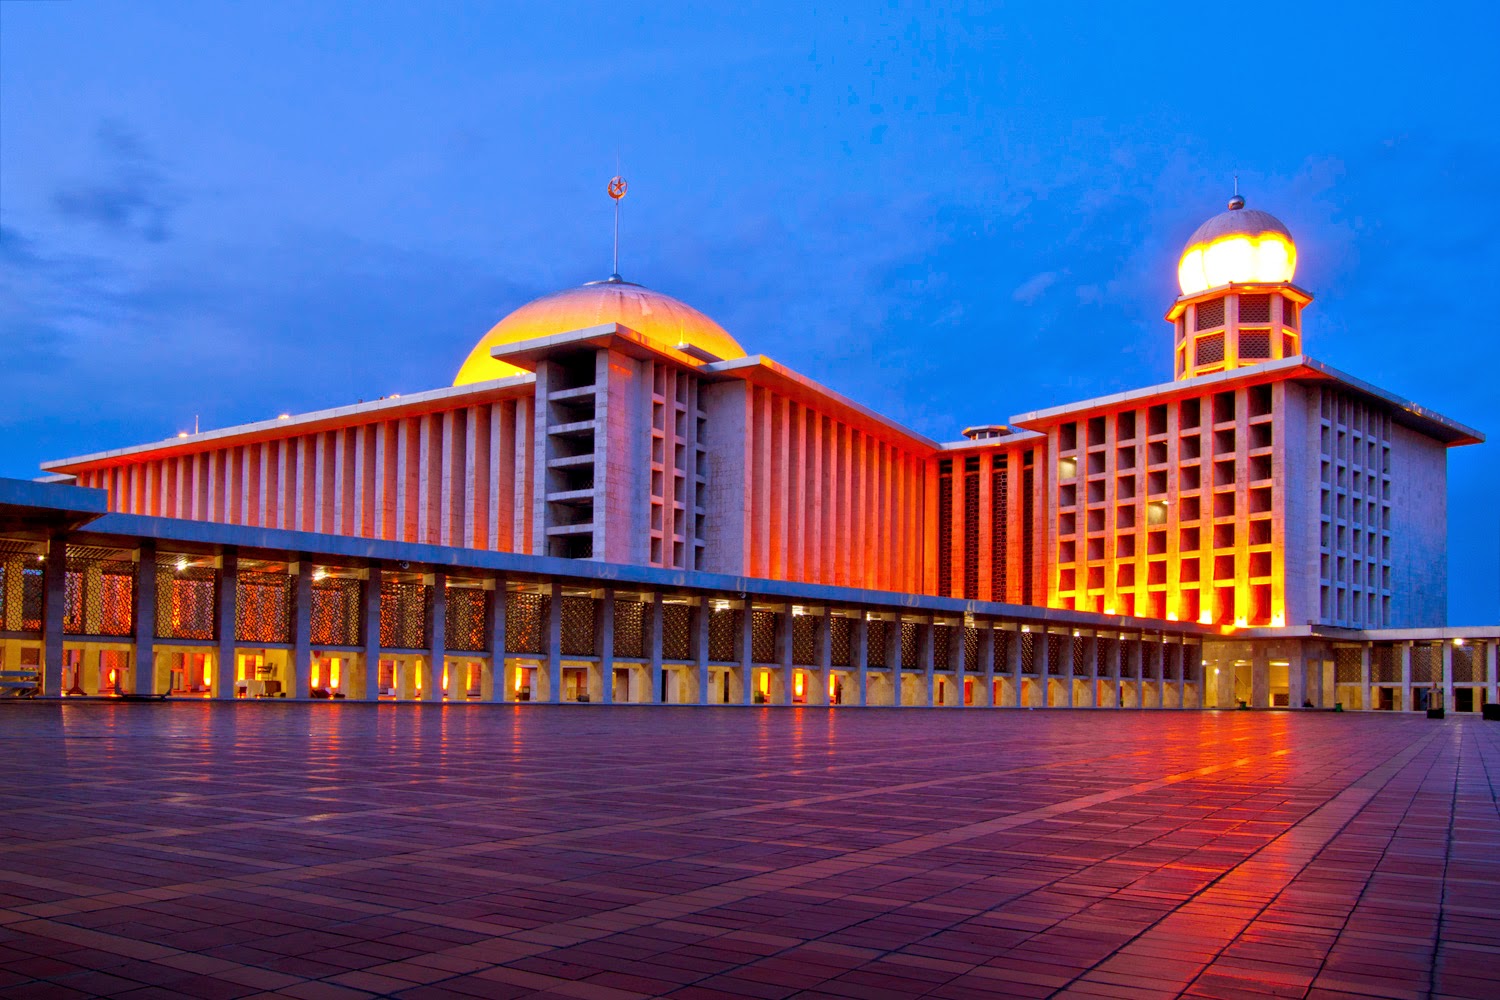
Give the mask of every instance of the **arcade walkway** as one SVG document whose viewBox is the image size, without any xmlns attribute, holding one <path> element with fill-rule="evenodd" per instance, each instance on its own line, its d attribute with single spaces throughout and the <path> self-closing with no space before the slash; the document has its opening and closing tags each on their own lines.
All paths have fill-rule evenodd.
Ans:
<svg viewBox="0 0 1500 1000">
<path fill-rule="evenodd" d="M 373 705 L 56 702 L 0 705 L 0 997 L 150 996 L 447 997 L 903 998 L 1250 996 L 1492 997 L 1500 994 L 1500 818 L 1496 806 L 1500 724 L 1386 714 L 1051 712 L 963 713 L 813 710 L 490 708 Z"/>
</svg>

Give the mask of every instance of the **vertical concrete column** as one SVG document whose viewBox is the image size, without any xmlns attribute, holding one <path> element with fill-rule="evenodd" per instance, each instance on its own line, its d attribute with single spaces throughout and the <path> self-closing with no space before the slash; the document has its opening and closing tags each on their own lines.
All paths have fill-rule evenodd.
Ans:
<svg viewBox="0 0 1500 1000">
<path fill-rule="evenodd" d="M 1497 646 L 1500 646 L 1500 639 L 1491 639 L 1486 641 L 1485 662 L 1486 677 L 1485 688 L 1487 693 L 1485 701 L 1489 703 L 1500 703 L 1500 676 L 1497 676 L 1497 669 L 1500 665 L 1497 661 Z"/>
<path fill-rule="evenodd" d="M 1075 658 L 1075 646 L 1073 633 L 1069 632 L 1063 635 L 1061 645 L 1060 684 L 1062 695 L 1059 701 L 1059 707 L 1072 707 L 1074 699 L 1073 683 L 1076 669 Z"/>
<path fill-rule="evenodd" d="M 829 691 L 829 684 L 832 666 L 831 627 L 830 619 L 831 609 L 825 605 L 819 610 L 816 620 L 815 643 L 815 658 L 817 662 L 813 687 L 807 699 L 809 705 L 825 705 L 830 704 Z"/>
<path fill-rule="evenodd" d="M 60 697 L 62 692 L 62 673 L 64 646 L 64 624 L 66 612 L 66 542 L 63 536 L 48 538 L 43 570 L 43 668 L 40 691 L 48 698 Z"/>
<path fill-rule="evenodd" d="M 694 700 L 696 704 L 705 705 L 711 703 L 709 659 L 710 642 L 709 629 L 711 607 L 708 600 L 705 596 L 699 599 L 692 607 L 690 622 L 690 653 L 694 663 L 696 691 Z"/>
<path fill-rule="evenodd" d="M 1440 705 L 1447 711 L 1451 712 L 1456 710 L 1453 686 L 1453 645 L 1451 641 L 1443 641 L 1441 645 L 1441 682 L 1442 688 Z"/>
<path fill-rule="evenodd" d="M 855 671 L 857 688 L 856 697 L 858 706 L 866 706 L 868 702 L 868 622 L 867 613 L 862 610 L 851 622 L 851 664 Z"/>
<path fill-rule="evenodd" d="M 358 695 L 367 701 L 375 702 L 379 701 L 381 592 L 383 573 L 378 563 L 369 566 L 361 597 L 360 638 L 364 668 L 363 689 Z"/>
<path fill-rule="evenodd" d="M 563 596 L 561 583 L 554 579 L 551 584 L 548 597 L 547 610 L 545 651 L 546 661 L 545 667 L 547 688 L 545 701 L 552 704 L 561 703 L 561 672 L 562 614 Z"/>
<path fill-rule="evenodd" d="M 1085 660 L 1083 671 L 1086 677 L 1087 693 L 1083 707 L 1098 708 L 1098 678 L 1097 633 L 1090 631 L 1084 636 L 1083 653 Z"/>
<path fill-rule="evenodd" d="M 1138 635 L 1128 641 L 1129 645 L 1126 652 L 1128 668 L 1128 672 L 1133 679 L 1130 683 L 1135 683 L 1135 708 L 1144 707 L 1144 699 L 1143 692 L 1146 681 L 1146 671 L 1144 661 L 1143 638 Z M 1123 685 L 1127 682 L 1122 681 L 1122 704 L 1123 702 Z M 1127 641 L 1122 638 L 1122 642 Z"/>
<path fill-rule="evenodd" d="M 648 644 L 650 692 L 647 703 L 666 703 L 668 699 L 665 695 L 663 687 L 664 594 L 657 592 L 652 595 L 646 615 L 646 634 L 645 639 Z"/>
<path fill-rule="evenodd" d="M 935 631 L 936 626 L 932 619 L 918 624 L 918 648 L 919 666 L 922 673 L 923 692 L 922 696 L 924 707 L 935 707 Z"/>
<path fill-rule="evenodd" d="M 980 625 L 979 646 L 978 654 L 979 658 L 978 671 L 980 675 L 976 680 L 983 688 L 982 698 L 976 694 L 974 705 L 981 706 L 994 707 L 995 649 L 995 627 L 993 621 L 987 621 Z"/>
<path fill-rule="evenodd" d="M 949 653 L 949 665 L 951 669 L 955 686 L 954 704 L 958 707 L 965 707 L 964 691 L 966 686 L 968 665 L 966 640 L 968 627 L 961 618 L 955 630 L 956 644 L 950 638 Z"/>
<path fill-rule="evenodd" d="M 133 669 L 135 694 L 155 694 L 154 663 L 154 647 L 156 626 L 157 572 L 155 545 L 144 541 L 139 548 L 135 584 L 134 630 L 135 646 Z"/>
<path fill-rule="evenodd" d="M 1048 702 L 1047 696 L 1051 675 L 1049 632 L 1044 628 L 1036 634 L 1036 649 L 1035 662 L 1037 679 L 1033 686 L 1031 696 L 1026 707 L 1046 707 Z"/>
<path fill-rule="evenodd" d="M 793 693 L 794 650 L 794 622 L 793 607 L 791 603 L 783 603 L 778 610 L 776 636 L 777 668 L 778 679 L 773 682 L 770 695 L 773 704 L 792 705 Z"/>
<path fill-rule="evenodd" d="M 1412 711 L 1414 707 L 1412 696 L 1411 661 L 1412 642 L 1406 641 L 1397 644 L 1400 666 L 1401 703 L 1398 711 Z"/>
<path fill-rule="evenodd" d="M 884 630 L 886 664 L 892 690 L 891 703 L 892 707 L 902 707 L 904 656 L 903 642 L 904 622 L 903 616 L 897 613 L 892 620 L 881 619 L 881 626 Z"/>
<path fill-rule="evenodd" d="M 237 552 L 229 550 L 222 555 L 219 585 L 216 630 L 218 644 L 212 694 L 215 699 L 233 699 L 235 694 L 235 656 L 237 592 Z"/>
<path fill-rule="evenodd" d="M 739 703 L 745 705 L 754 704 L 753 635 L 753 604 L 748 598 L 743 601 L 743 605 L 738 640 L 738 653 L 740 680 L 739 689 Z"/>
<path fill-rule="evenodd" d="M 1361 702 L 1359 709 L 1367 711 L 1371 710 L 1375 707 L 1376 701 L 1372 685 L 1371 671 L 1372 663 L 1372 643 L 1366 642 L 1360 645 L 1360 692 Z"/>
<path fill-rule="evenodd" d="M 443 679 L 445 674 L 446 644 L 446 625 L 447 593 L 446 572 L 436 571 L 433 576 L 431 608 L 428 625 L 427 675 L 422 692 L 422 700 L 441 703 L 444 699 Z"/>
<path fill-rule="evenodd" d="M 1025 707 L 1022 699 L 1023 675 L 1022 634 L 1019 629 L 1013 629 L 1009 638 L 1007 671 L 1010 677 L 1012 684 L 1013 707 Z"/>
<path fill-rule="evenodd" d="M 311 564 L 306 558 L 299 562 L 298 571 L 294 579 L 293 620 L 293 642 L 292 659 L 293 685 L 291 696 L 297 699 L 308 699 L 310 695 L 311 643 Z"/>
<path fill-rule="evenodd" d="M 1123 705 L 1121 686 L 1121 679 L 1122 659 L 1125 654 L 1125 640 L 1123 634 L 1119 634 L 1112 643 L 1107 664 L 1108 674 L 1108 685 L 1112 699 L 1111 707 L 1119 708 Z"/>
<path fill-rule="evenodd" d="M 1176 677 L 1178 707 L 1186 707 L 1186 692 L 1190 686 L 1187 680 L 1189 674 L 1196 665 L 1199 676 L 1197 684 L 1198 695 L 1196 701 L 1196 707 L 1201 707 L 1203 703 L 1203 687 L 1201 647 L 1188 644 L 1185 637 L 1179 637 L 1177 645 L 1178 657 L 1177 656 L 1178 667 Z"/>
<path fill-rule="evenodd" d="M 1252 670 L 1251 685 L 1251 707 L 1259 709 L 1270 707 L 1269 674 L 1269 663 L 1264 645 L 1256 645 L 1252 652 L 1251 666 Z"/>
<path fill-rule="evenodd" d="M 615 658 L 615 626 L 616 592 L 611 588 L 605 588 L 595 610 L 595 624 L 594 647 L 598 658 L 597 673 L 597 684 L 590 685 L 590 698 L 592 702 L 609 705 L 613 702 Z"/>
<path fill-rule="evenodd" d="M 1295 709 L 1301 709 L 1307 699 L 1307 670 L 1308 664 L 1305 648 L 1297 641 L 1288 656 L 1288 707 Z"/>
<path fill-rule="evenodd" d="M 490 701 L 494 703 L 505 702 L 509 696 L 506 662 L 508 595 L 506 575 L 498 574 L 494 577 L 492 598 L 487 609 L 488 619 L 486 627 L 490 665 Z"/>
</svg>

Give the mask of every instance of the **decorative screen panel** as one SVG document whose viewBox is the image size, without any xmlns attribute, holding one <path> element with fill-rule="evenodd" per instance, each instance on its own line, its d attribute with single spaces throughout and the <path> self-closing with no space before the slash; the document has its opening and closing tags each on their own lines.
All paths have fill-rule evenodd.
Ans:
<svg viewBox="0 0 1500 1000">
<path fill-rule="evenodd" d="M 965 668 L 970 671 L 983 672 L 989 665 L 980 662 L 980 628 L 969 626 L 963 629 L 964 654 Z"/>
<path fill-rule="evenodd" d="M 798 665 L 809 666 L 817 665 L 817 618 L 810 615 L 794 615 L 792 620 L 793 630 L 793 662 Z"/>
<path fill-rule="evenodd" d="M 1022 673 L 1030 675 L 1035 675 L 1037 671 L 1036 642 L 1036 636 L 1028 632 L 1020 634 L 1021 650 L 1021 659 Z"/>
<path fill-rule="evenodd" d="M 1271 320 L 1271 296 L 1267 294 L 1241 295 L 1239 299 L 1239 321 L 1241 325 L 1269 324 Z"/>
<path fill-rule="evenodd" d="M 691 659 L 691 638 L 693 606 L 673 603 L 663 605 L 662 634 L 662 659 L 685 661 Z"/>
<path fill-rule="evenodd" d="M 310 608 L 311 626 L 310 639 L 314 646 L 354 646 L 361 644 L 361 600 L 365 584 L 358 579 L 341 577 L 328 577 L 311 582 Z"/>
<path fill-rule="evenodd" d="M 588 656 L 596 654 L 596 600 L 589 596 L 563 596 L 562 616 L 561 653 L 571 656 Z"/>
<path fill-rule="evenodd" d="M 1046 637 L 1047 646 L 1048 670 L 1049 675 L 1056 675 L 1061 673 L 1061 637 L 1049 633 Z"/>
<path fill-rule="evenodd" d="M 644 659 L 646 655 L 645 644 L 645 623 L 646 605 L 639 601 L 617 597 L 615 610 L 614 656 L 618 657 Z"/>
<path fill-rule="evenodd" d="M 939 462 L 937 529 L 937 589 L 940 596 L 950 596 L 952 587 L 952 510 L 953 500 L 952 459 Z"/>
<path fill-rule="evenodd" d="M 739 633 L 742 612 L 733 609 L 726 608 L 711 610 L 709 620 L 709 659 L 718 662 L 736 662 L 739 657 L 737 640 Z"/>
<path fill-rule="evenodd" d="M 932 625 L 933 654 L 933 665 L 935 669 L 952 669 L 951 627 L 943 625 Z"/>
<path fill-rule="evenodd" d="M 451 587 L 447 587 L 444 629 L 444 647 L 449 650 L 465 652 L 481 652 L 487 650 L 487 621 L 491 592 L 477 587 Z"/>
<path fill-rule="evenodd" d="M 829 615 L 831 658 L 831 664 L 835 666 L 850 666 L 852 653 L 851 646 L 853 621 L 844 615 Z"/>
<path fill-rule="evenodd" d="M 1195 330 L 1203 330 L 1212 329 L 1223 326 L 1225 322 L 1225 300 L 1219 299 L 1200 303 L 1196 309 Z"/>
<path fill-rule="evenodd" d="M 1372 680 L 1376 683 L 1391 684 L 1400 683 L 1401 679 L 1400 659 L 1397 650 L 1390 645 L 1372 647 Z"/>
<path fill-rule="evenodd" d="M 506 596 L 506 651 L 513 653 L 539 653 L 543 652 L 546 595 L 532 592 L 509 592 Z"/>
<path fill-rule="evenodd" d="M 1223 362 L 1225 358 L 1225 351 L 1224 336 L 1221 332 L 1197 339 L 1195 349 L 1195 365 L 1202 366 Z"/>
<path fill-rule="evenodd" d="M 204 567 L 187 567 L 180 570 L 171 565 L 157 565 L 156 637 L 164 639 L 214 640 L 217 636 L 216 607 L 219 575 L 216 569 Z"/>
<path fill-rule="evenodd" d="M 991 495 L 991 514 L 992 526 L 991 549 L 991 590 L 990 599 L 996 601 L 1008 601 L 1008 470 L 1004 464 L 1004 456 L 996 456 L 992 470 Z"/>
<path fill-rule="evenodd" d="M 430 588 L 422 583 L 404 583 L 386 580 L 381 583 L 380 617 L 380 645 L 388 649 L 425 649 L 428 644 L 428 626 L 431 599 Z"/>
<path fill-rule="evenodd" d="M 1411 651 L 1411 682 L 1415 685 L 1421 684 L 1425 685 L 1433 683 L 1440 678 L 1440 651 L 1435 645 L 1419 643 L 1413 645 Z"/>
<path fill-rule="evenodd" d="M 236 618 L 235 639 L 242 642 L 287 644 L 293 642 L 293 578 L 284 572 L 241 571 L 235 576 L 236 594 Z"/>
<path fill-rule="evenodd" d="M 134 594 L 134 564 L 128 561 L 78 558 L 69 556 L 66 581 L 64 632 L 70 634 L 113 636 L 127 636 L 133 633 Z"/>
<path fill-rule="evenodd" d="M 752 662 L 761 663 L 773 663 L 777 662 L 776 649 L 776 628 L 778 615 L 773 611 L 755 610 L 752 613 Z"/>
<path fill-rule="evenodd" d="M 1335 673 L 1336 683 L 1359 683 L 1361 679 L 1362 667 L 1362 651 L 1357 648 L 1342 647 L 1334 649 Z"/>
<path fill-rule="evenodd" d="M 979 503 L 980 487 L 978 458 L 965 459 L 964 490 L 964 536 L 963 597 L 972 600 L 979 598 Z"/>
<path fill-rule="evenodd" d="M 867 621 L 867 666 L 884 667 L 888 665 L 886 653 L 887 645 L 887 636 L 889 623 L 884 620 L 879 619 Z"/>
<path fill-rule="evenodd" d="M 1271 352 L 1271 335 L 1269 330 L 1261 329 L 1257 330 L 1241 330 L 1239 338 L 1239 353 L 1241 360 L 1265 360 L 1270 358 Z"/>
<path fill-rule="evenodd" d="M 900 654 L 902 669 L 914 669 L 921 666 L 918 644 L 918 626 L 916 622 L 902 621 L 900 631 Z"/>
</svg>

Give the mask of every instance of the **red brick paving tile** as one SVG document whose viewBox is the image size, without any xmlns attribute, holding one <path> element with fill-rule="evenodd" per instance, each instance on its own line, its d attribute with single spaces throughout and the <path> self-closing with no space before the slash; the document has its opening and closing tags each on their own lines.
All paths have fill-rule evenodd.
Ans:
<svg viewBox="0 0 1500 1000">
<path fill-rule="evenodd" d="M 609 1000 L 638 996 L 814 998 L 1104 996 L 1350 996 L 1500 996 L 1500 924 L 1491 903 L 1500 887 L 1500 826 L 1488 775 L 1500 766 L 1500 729 L 1464 719 L 1277 713 L 831 713 L 824 711 L 489 709 L 172 704 L 152 706 L 5 704 L 7 736 L 19 747 L 0 793 L 0 994 L 95 994 L 346 996 L 548 996 Z M 48 741 L 58 730 L 93 740 L 89 770 L 57 773 Z M 189 730 L 205 740 L 163 738 Z"/>
</svg>

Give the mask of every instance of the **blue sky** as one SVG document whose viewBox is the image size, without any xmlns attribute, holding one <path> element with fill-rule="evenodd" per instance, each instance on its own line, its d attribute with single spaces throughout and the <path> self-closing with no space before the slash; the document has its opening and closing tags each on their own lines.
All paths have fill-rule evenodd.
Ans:
<svg viewBox="0 0 1500 1000">
<path fill-rule="evenodd" d="M 1236 170 L 1249 203 L 1282 217 L 1300 244 L 1298 283 L 1318 296 L 1306 319 L 1309 354 L 1494 435 L 1499 358 L 1493 308 L 1497 254 L 1500 72 L 1486 54 L 1500 37 L 1493 4 L 1011 5 L 961 13 L 935 6 L 723 5 L 720 11 L 662 5 L 292 4 L 0 2 L 0 419 L 0 475 L 33 476 L 40 460 L 166 437 L 200 419 L 205 428 L 447 384 L 472 343 L 501 316 L 533 296 L 608 273 L 610 209 L 603 184 L 618 166 L 631 182 L 623 223 L 622 273 L 701 307 L 745 343 L 939 439 L 1022 411 L 1170 379 L 1168 308 L 1181 243 L 1203 219 L 1221 210 Z M 1451 604 L 1456 623 L 1500 620 L 1500 473 L 1491 444 L 1450 456 Z"/>
</svg>

